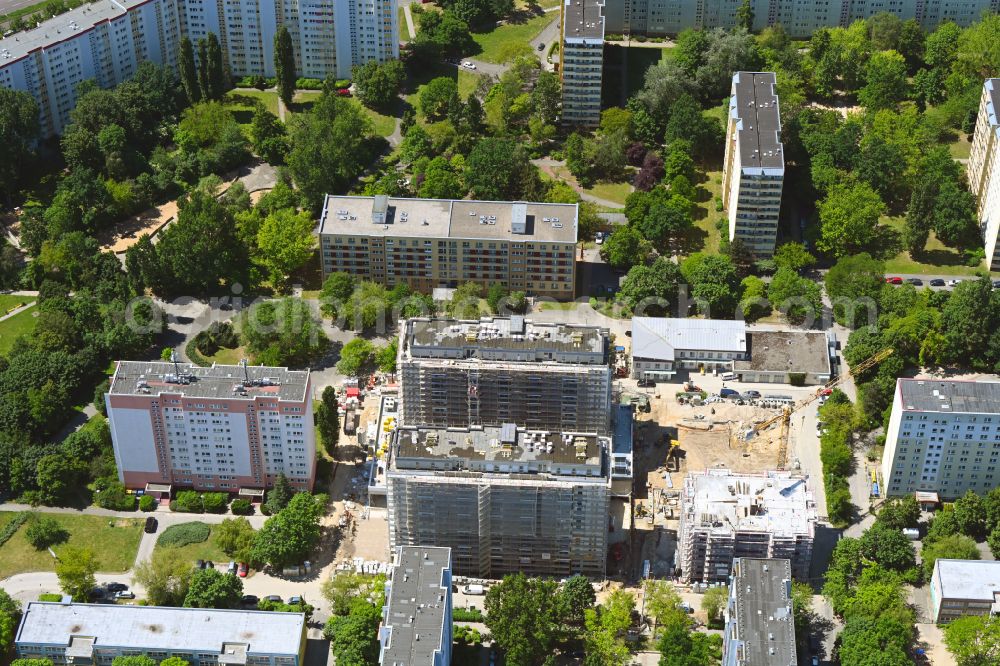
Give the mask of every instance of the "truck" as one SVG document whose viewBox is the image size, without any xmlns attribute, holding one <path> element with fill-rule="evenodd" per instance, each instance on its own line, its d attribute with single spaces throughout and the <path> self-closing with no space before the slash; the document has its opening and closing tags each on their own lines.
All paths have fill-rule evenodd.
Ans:
<svg viewBox="0 0 1000 666">
<path fill-rule="evenodd" d="M 463 587 L 463 592 L 468 595 L 483 595 L 485 592 L 483 586 L 479 584 L 470 584 Z"/>
<path fill-rule="evenodd" d="M 359 418 L 358 412 L 354 408 L 349 408 L 344 415 L 343 430 L 345 435 L 353 435 L 357 429 Z"/>
</svg>

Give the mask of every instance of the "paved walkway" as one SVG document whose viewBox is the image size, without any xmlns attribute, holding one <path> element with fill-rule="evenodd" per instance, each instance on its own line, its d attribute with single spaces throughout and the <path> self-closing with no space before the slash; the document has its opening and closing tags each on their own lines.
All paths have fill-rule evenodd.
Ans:
<svg viewBox="0 0 1000 666">
<path fill-rule="evenodd" d="M 35 305 L 35 302 L 30 302 L 11 311 L 1 316 L 0 317 L 0 322 L 19 314 L 27 310 Z"/>
<path fill-rule="evenodd" d="M 416 35 L 416 30 L 412 16 L 410 6 L 411 5 L 407 4 L 403 7 L 404 11 L 404 15 L 406 22 L 410 40 L 415 39 Z"/>
</svg>

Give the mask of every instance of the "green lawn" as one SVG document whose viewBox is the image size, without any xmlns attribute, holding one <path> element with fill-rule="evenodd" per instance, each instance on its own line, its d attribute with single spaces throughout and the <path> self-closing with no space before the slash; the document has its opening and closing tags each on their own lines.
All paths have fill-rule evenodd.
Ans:
<svg viewBox="0 0 1000 666">
<path fill-rule="evenodd" d="M 585 188 L 585 192 L 599 198 L 618 203 L 624 206 L 625 200 L 634 189 L 632 185 L 628 183 L 618 183 L 598 182 L 590 188 Z"/>
<path fill-rule="evenodd" d="M 36 300 L 35 297 L 0 294 L 0 316 L 24 304 L 32 303 Z"/>
<path fill-rule="evenodd" d="M 239 364 L 240 360 L 248 357 L 243 347 L 239 347 L 234 349 L 220 348 L 215 355 L 205 357 L 209 362 L 213 362 L 220 365 L 235 365 Z"/>
<path fill-rule="evenodd" d="M 156 546 L 156 550 L 167 548 L 178 551 L 193 562 L 199 559 L 206 560 L 210 560 L 217 564 L 230 561 L 230 559 L 219 547 L 216 542 L 214 529 L 208 539 L 204 542 L 182 546 Z"/>
<path fill-rule="evenodd" d="M 362 107 L 364 111 L 373 121 L 376 135 L 386 137 L 390 136 L 394 131 L 396 123 L 396 118 L 382 114 L 366 107 Z"/>
<path fill-rule="evenodd" d="M 411 78 L 407 83 L 408 88 L 414 91 L 405 96 L 406 103 L 410 105 L 422 121 L 423 117 L 419 110 L 419 95 L 421 91 L 432 79 L 442 77 L 450 78 L 455 81 L 459 95 L 464 99 L 474 92 L 481 78 L 479 74 L 447 63 L 437 63 L 423 68 L 416 78 Z M 399 110 L 400 116 L 403 110 Z"/>
<path fill-rule="evenodd" d="M 410 42 L 410 37 L 408 29 L 408 25 L 406 21 L 404 7 L 400 5 L 397 10 L 397 19 L 399 30 L 400 43 Z"/>
<path fill-rule="evenodd" d="M 508 45 L 513 43 L 526 44 L 536 37 L 550 23 L 558 18 L 558 12 L 551 12 L 541 16 L 536 16 L 522 23 L 507 24 L 499 27 L 489 33 L 473 34 L 474 39 L 481 49 L 481 53 L 477 54 L 475 57 L 484 61 L 494 63 L 499 63 L 504 50 Z"/>
<path fill-rule="evenodd" d="M 261 101 L 270 112 L 276 115 L 278 114 L 278 97 L 277 92 L 252 90 L 227 93 L 223 101 L 227 109 L 234 113 L 241 124 L 249 124 L 256 101 Z"/>
<path fill-rule="evenodd" d="M 0 322 L 0 356 L 5 355 L 12 347 L 16 339 L 21 335 L 30 335 L 34 329 L 37 321 L 36 316 L 38 311 L 38 307 L 32 307 Z"/>
<path fill-rule="evenodd" d="M 123 572 L 132 567 L 142 533 L 143 518 L 119 519 L 78 514 L 61 514 L 53 513 L 48 515 L 55 519 L 70 535 L 65 543 L 52 547 L 57 555 L 66 545 L 90 548 L 94 552 L 98 565 L 98 572 Z M 25 538 L 26 523 L 15 535 L 0 548 L 0 579 L 19 573 L 35 571 L 54 571 L 54 562 L 48 552 L 36 550 Z M 0 528 L 14 516 L 13 512 L 0 512 Z"/>
<path fill-rule="evenodd" d="M 721 195 L 722 171 L 710 171 L 705 174 L 706 180 L 697 186 L 702 190 L 694 215 L 697 232 L 702 237 L 699 241 L 702 247 L 692 247 L 693 251 L 701 250 L 711 253 L 718 253 L 721 233 L 716 224 L 719 219 L 725 217 L 725 212 L 716 212 L 714 198 Z"/>
<path fill-rule="evenodd" d="M 971 151 L 971 144 L 970 137 L 963 133 L 959 132 L 953 142 L 949 144 L 949 152 L 953 158 L 964 159 L 968 159 Z"/>
<path fill-rule="evenodd" d="M 953 248 L 947 247 L 938 240 L 932 230 L 924 251 L 916 260 L 905 251 L 890 259 L 885 262 L 885 269 L 887 273 L 905 273 L 955 275 L 972 275 L 982 267 L 969 267 L 964 264 L 964 254 Z M 886 217 L 881 218 L 880 223 L 888 226 L 901 233 L 904 225 L 904 217 Z"/>
</svg>

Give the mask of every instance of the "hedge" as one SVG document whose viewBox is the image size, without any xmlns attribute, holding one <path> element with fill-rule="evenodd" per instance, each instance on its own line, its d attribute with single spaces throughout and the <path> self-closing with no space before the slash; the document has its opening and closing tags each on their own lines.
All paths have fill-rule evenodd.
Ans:
<svg viewBox="0 0 1000 666">
<path fill-rule="evenodd" d="M 62 595 L 54 593 L 43 593 L 39 595 L 39 601 L 48 602 L 60 602 L 62 599 Z"/>
<path fill-rule="evenodd" d="M 157 503 L 151 495 L 144 495 L 140 497 L 139 504 L 139 509 L 144 512 L 148 512 L 153 511 L 157 508 Z"/>
<path fill-rule="evenodd" d="M 297 78 L 295 85 L 296 89 L 307 90 L 322 90 L 323 86 L 323 80 L 312 78 Z"/>
<path fill-rule="evenodd" d="M 157 541 L 157 545 L 162 546 L 175 546 L 180 547 L 192 544 L 205 542 L 209 537 L 212 529 L 207 524 L 199 522 L 188 522 L 168 527 L 160 536 Z"/>
<path fill-rule="evenodd" d="M 4 545 L 30 517 L 31 512 L 18 512 L 0 531 L 0 546 Z"/>
<path fill-rule="evenodd" d="M 230 508 L 231 512 L 235 515 L 245 516 L 254 514 L 254 507 L 250 500 L 244 499 L 236 499 L 231 503 Z"/>
<path fill-rule="evenodd" d="M 226 512 L 229 502 L 229 494 L 221 492 L 210 492 L 202 494 L 204 512 L 221 514 Z"/>
<path fill-rule="evenodd" d="M 454 608 L 452 612 L 453 618 L 454 621 L 477 622 L 484 622 L 485 618 L 481 610 L 475 609 Z"/>
<path fill-rule="evenodd" d="M 179 491 L 176 498 L 170 502 L 170 508 L 172 511 L 192 513 L 204 513 L 204 505 L 200 493 L 192 490 Z"/>
<path fill-rule="evenodd" d="M 212 364 L 199 353 L 197 349 L 196 338 L 192 338 L 185 346 L 185 353 L 191 362 L 201 367 L 210 367 Z"/>
</svg>

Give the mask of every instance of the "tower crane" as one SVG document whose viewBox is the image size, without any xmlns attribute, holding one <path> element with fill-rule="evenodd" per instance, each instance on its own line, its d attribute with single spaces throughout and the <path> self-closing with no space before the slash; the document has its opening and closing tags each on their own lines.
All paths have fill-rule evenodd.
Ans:
<svg viewBox="0 0 1000 666">
<path fill-rule="evenodd" d="M 882 350 L 853 367 L 845 374 L 840 375 L 828 382 L 814 393 L 789 406 L 784 407 L 780 413 L 758 424 L 751 426 L 744 436 L 744 440 L 748 441 L 764 430 L 775 424 L 780 422 L 781 432 L 779 436 L 778 469 L 783 471 L 786 462 L 787 452 L 788 432 L 791 415 L 812 403 L 826 392 L 838 386 L 848 379 L 858 375 L 880 363 L 894 353 L 894 349 L 890 347 Z"/>
</svg>

